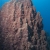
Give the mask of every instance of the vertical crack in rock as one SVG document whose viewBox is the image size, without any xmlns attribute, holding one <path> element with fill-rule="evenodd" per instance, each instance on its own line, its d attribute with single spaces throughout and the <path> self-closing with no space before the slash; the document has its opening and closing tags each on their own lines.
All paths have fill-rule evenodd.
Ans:
<svg viewBox="0 0 50 50">
<path fill-rule="evenodd" d="M 12 0 L 12 1 L 5 4 L 0 12 L 0 19 L 1 19 L 2 16 L 2 20 L 0 20 L 0 36 L 1 37 L 0 40 L 1 41 L 0 44 L 1 48 L 0 46 L 1 49 L 0 50 L 47 50 L 47 46 L 46 35 L 45 31 L 43 29 L 43 25 L 41 16 L 39 12 L 36 12 L 36 11 L 31 1 L 32 0 Z"/>
</svg>

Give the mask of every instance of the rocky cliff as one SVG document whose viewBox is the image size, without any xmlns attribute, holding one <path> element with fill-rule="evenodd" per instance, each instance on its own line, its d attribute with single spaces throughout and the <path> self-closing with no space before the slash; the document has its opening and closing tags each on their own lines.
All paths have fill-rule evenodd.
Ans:
<svg viewBox="0 0 50 50">
<path fill-rule="evenodd" d="M 0 41 L 1 45 L 1 50 L 47 50 L 47 44 L 45 32 L 43 29 L 43 25 L 41 16 L 39 12 L 37 13 L 34 7 L 33 6 L 32 2 L 30 1 L 32 0 L 19 0 L 15 1 L 17 0 L 12 0 L 12 1 L 5 4 L 2 9 L 0 15 L 1 22 L 0 23 L 1 23 L 0 27 L 1 25 L 0 31 L 1 29 L 0 33 L 1 37 L 1 43 Z"/>
</svg>

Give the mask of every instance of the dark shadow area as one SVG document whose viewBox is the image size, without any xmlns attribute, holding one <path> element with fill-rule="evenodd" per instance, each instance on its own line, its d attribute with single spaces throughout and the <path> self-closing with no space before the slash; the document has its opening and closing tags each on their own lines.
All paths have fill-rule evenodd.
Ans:
<svg viewBox="0 0 50 50">
<path fill-rule="evenodd" d="M 28 24 L 28 41 L 32 42 L 31 41 L 31 37 L 33 36 L 33 29 L 31 29 L 31 28 Z"/>
<path fill-rule="evenodd" d="M 3 50 L 4 46 L 3 45 L 3 41 L 2 32 L 2 28 L 0 26 L 0 50 Z"/>
<path fill-rule="evenodd" d="M 46 32 L 47 40 L 48 45 L 47 46 L 47 50 L 50 50 L 50 33 Z"/>
<path fill-rule="evenodd" d="M 0 11 L 0 50 L 3 50 L 4 46 L 3 45 L 3 40 L 4 38 L 2 36 L 2 28 L 1 23 L 2 19 L 1 14 L 1 8 Z"/>
<path fill-rule="evenodd" d="M 30 48 L 30 50 L 36 50 L 38 49 L 34 46 L 35 47 Z"/>
</svg>

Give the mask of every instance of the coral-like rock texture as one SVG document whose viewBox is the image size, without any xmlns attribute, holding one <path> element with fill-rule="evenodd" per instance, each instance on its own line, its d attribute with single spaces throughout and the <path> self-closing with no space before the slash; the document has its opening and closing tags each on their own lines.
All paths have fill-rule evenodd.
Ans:
<svg viewBox="0 0 50 50">
<path fill-rule="evenodd" d="M 1 50 L 47 50 L 47 44 L 45 31 L 43 29 L 43 25 L 41 16 L 39 12 L 37 13 L 31 1 L 32 0 L 13 0 L 9 2 L 4 5 L 0 12 L 0 20 L 1 18 L 0 25 L 1 23 L 0 28 L 0 35 L 1 39 L 0 37 L 1 43 L 0 41 Z"/>
</svg>

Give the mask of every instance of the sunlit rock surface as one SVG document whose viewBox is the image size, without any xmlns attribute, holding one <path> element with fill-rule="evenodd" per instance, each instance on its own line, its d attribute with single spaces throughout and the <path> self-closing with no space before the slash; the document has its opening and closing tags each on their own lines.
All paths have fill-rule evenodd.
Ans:
<svg viewBox="0 0 50 50">
<path fill-rule="evenodd" d="M 1 43 L 0 41 L 1 44 L 1 48 L 0 46 L 1 50 L 47 50 L 47 44 L 45 32 L 43 29 L 43 26 L 42 19 L 39 12 L 37 13 L 35 9 L 32 4 L 31 0 L 19 0 L 15 1 L 17 0 L 12 0 L 12 1 L 5 4 L 2 9 L 0 13 L 0 20 L 1 18 L 0 25 L 1 23 L 0 28 L 1 31 L 0 32 L 1 39 L 0 37 Z"/>
</svg>

